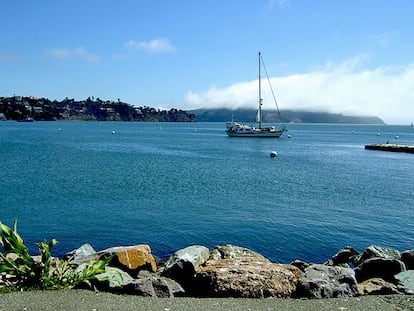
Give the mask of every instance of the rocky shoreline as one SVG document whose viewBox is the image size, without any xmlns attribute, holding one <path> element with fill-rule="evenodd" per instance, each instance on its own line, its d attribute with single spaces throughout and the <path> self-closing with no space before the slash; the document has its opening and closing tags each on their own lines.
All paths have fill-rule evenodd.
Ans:
<svg viewBox="0 0 414 311">
<path fill-rule="evenodd" d="M 66 98 L 62 101 L 52 100 L 44 98 L 17 96 L 12 97 L 0 97 L 0 120 L 37 121 L 54 121 L 58 120 L 79 121 L 105 121 L 150 122 L 195 122 L 195 116 L 180 109 L 173 108 L 168 110 L 162 110 L 144 106 L 137 107 L 119 100 L 115 101 L 111 100 L 102 100 L 98 98 L 90 97 L 84 100 L 78 100 Z"/>
<path fill-rule="evenodd" d="M 92 262 L 103 260 L 107 263 L 103 273 L 90 281 L 90 288 L 105 292 L 152 297 L 257 298 L 327 298 L 398 294 L 403 295 L 414 294 L 414 249 L 401 252 L 393 249 L 376 246 L 369 246 L 361 253 L 351 247 L 346 247 L 322 264 L 309 263 L 297 260 L 289 264 L 274 263 L 258 253 L 243 247 L 231 245 L 216 246 L 212 249 L 199 245 L 193 245 L 177 251 L 164 263 L 152 254 L 150 245 L 119 246 L 97 251 L 88 243 L 68 253 L 62 258 L 52 258 L 54 271 L 61 269 L 62 262 L 66 262 L 72 271 L 84 271 L 86 266 Z M 20 281 L 16 275 L 11 275 L 5 271 L 0 274 L 0 288 L 15 287 Z M 9 253 L 8 257 L 12 262 L 13 256 Z M 35 256 L 33 260 L 41 260 Z"/>
</svg>

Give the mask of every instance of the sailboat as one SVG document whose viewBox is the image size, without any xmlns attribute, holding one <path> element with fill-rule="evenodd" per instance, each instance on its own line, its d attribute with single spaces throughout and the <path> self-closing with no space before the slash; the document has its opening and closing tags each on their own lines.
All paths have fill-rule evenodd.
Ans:
<svg viewBox="0 0 414 311">
<path fill-rule="evenodd" d="M 259 74 L 258 85 L 259 92 L 258 109 L 255 124 L 247 124 L 243 122 L 235 122 L 234 120 L 226 122 L 226 127 L 225 132 L 231 137 L 267 137 L 278 138 L 287 130 L 285 126 L 278 128 L 274 125 L 268 126 L 264 126 L 262 120 L 262 107 L 263 103 L 261 85 L 261 69 L 263 61 L 262 57 L 260 52 L 258 53 L 259 61 Z M 279 114 L 281 115 L 276 101 L 274 97 L 275 104 Z M 272 89 L 272 95 L 274 94 Z"/>
</svg>

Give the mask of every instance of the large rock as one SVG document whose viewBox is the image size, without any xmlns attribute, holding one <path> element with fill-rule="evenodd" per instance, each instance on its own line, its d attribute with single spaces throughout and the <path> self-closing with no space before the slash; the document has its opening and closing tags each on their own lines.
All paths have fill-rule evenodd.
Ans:
<svg viewBox="0 0 414 311">
<path fill-rule="evenodd" d="M 209 249 L 203 246 L 197 245 L 193 245 L 177 251 L 169 258 L 165 264 L 164 270 L 162 273 L 162 275 L 175 280 L 182 285 L 186 292 L 190 292 L 194 289 L 193 284 L 194 277 L 196 273 L 199 269 L 201 265 L 205 263 L 208 259 L 210 254 Z"/>
<path fill-rule="evenodd" d="M 199 296 L 220 297 L 234 297 L 253 298 L 276 297 L 290 297 L 296 289 L 296 283 L 301 271 L 297 268 L 291 265 L 284 265 L 272 263 L 268 261 L 253 257 L 235 257 L 237 258 L 218 259 L 220 260 L 210 259 L 197 273 L 195 287 L 199 290 L 195 294 Z"/>
<path fill-rule="evenodd" d="M 414 270 L 408 270 L 395 275 L 395 278 L 398 282 L 398 288 L 404 293 L 413 295 L 414 293 Z"/>
<path fill-rule="evenodd" d="M 95 250 L 89 243 L 85 243 L 80 247 L 69 252 L 64 255 L 63 259 L 67 260 L 70 264 L 79 265 L 84 264 L 82 263 L 87 263 L 94 259 L 98 259 L 99 255 L 97 254 Z"/>
<path fill-rule="evenodd" d="M 358 282 L 362 282 L 369 279 L 374 278 L 381 278 L 387 281 L 394 282 L 394 276 L 399 273 L 406 270 L 403 262 L 397 259 L 387 258 L 380 258 L 376 257 L 371 259 L 365 260 L 364 262 L 354 269 L 356 278 Z"/>
<path fill-rule="evenodd" d="M 342 249 L 329 260 L 325 263 L 325 265 L 338 266 L 349 267 L 348 263 L 354 263 L 356 258 L 360 255 L 358 251 L 356 251 L 353 247 L 347 246 Z"/>
<path fill-rule="evenodd" d="M 184 295 L 184 290 L 178 283 L 173 280 L 168 278 L 162 277 L 156 274 L 150 273 L 147 271 L 141 271 L 138 276 L 138 279 L 133 280 L 128 284 L 123 287 L 122 293 L 138 295 L 149 297 L 156 297 L 160 298 L 182 296 Z"/>
<path fill-rule="evenodd" d="M 300 277 L 298 281 L 296 296 L 300 297 L 317 298 L 328 298 L 354 296 L 358 291 L 357 281 L 356 281 L 353 269 L 336 266 L 337 267 L 315 264 L 305 269 L 304 273 Z"/>
<path fill-rule="evenodd" d="M 214 259 L 216 260 L 221 259 L 225 259 L 241 257 L 254 257 L 266 262 L 270 262 L 269 260 L 260 254 L 252 250 L 243 247 L 231 245 L 225 245 L 223 246 L 215 246 L 210 253 L 210 259 Z"/>
<path fill-rule="evenodd" d="M 396 285 L 390 282 L 388 282 L 380 278 L 373 278 L 362 282 L 358 284 L 358 293 L 361 295 L 381 295 L 398 294 L 400 293 Z"/>
<path fill-rule="evenodd" d="M 121 246 L 109 248 L 98 252 L 99 258 L 106 258 L 109 256 L 114 256 L 110 263 L 110 264 L 120 268 L 126 271 L 132 275 L 133 273 L 137 274 L 141 270 L 147 270 L 155 272 L 157 269 L 156 261 L 154 257 L 151 253 L 151 249 L 149 245 L 141 244 L 143 245 L 127 246 Z"/>
<path fill-rule="evenodd" d="M 381 247 L 373 245 L 366 248 L 362 254 L 355 259 L 354 265 L 357 266 L 361 264 L 365 261 L 374 258 L 393 259 L 397 259 L 398 261 L 401 257 L 400 253 L 397 250 L 389 248 Z"/>
<path fill-rule="evenodd" d="M 401 261 L 403 261 L 405 265 L 407 270 L 414 270 L 414 250 L 408 250 L 401 253 Z"/>
</svg>

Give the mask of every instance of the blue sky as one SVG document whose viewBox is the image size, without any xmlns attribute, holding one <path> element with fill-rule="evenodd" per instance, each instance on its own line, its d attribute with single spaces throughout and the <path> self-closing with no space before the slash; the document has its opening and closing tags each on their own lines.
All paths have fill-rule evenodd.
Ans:
<svg viewBox="0 0 414 311">
<path fill-rule="evenodd" d="M 301 109 L 363 115 L 376 115 L 393 124 L 414 123 L 414 1 L 408 0 L 387 1 L 383 0 L 314 1 L 302 0 L 125 0 L 121 1 L 99 0 L 46 0 L 32 1 L 14 0 L 1 2 L 0 37 L 0 96 L 25 95 L 61 100 L 67 97 L 80 100 L 92 96 L 107 100 L 122 100 L 134 105 L 167 108 L 218 108 L 257 107 L 256 66 L 257 51 L 261 51 L 281 109 Z"/>
</svg>

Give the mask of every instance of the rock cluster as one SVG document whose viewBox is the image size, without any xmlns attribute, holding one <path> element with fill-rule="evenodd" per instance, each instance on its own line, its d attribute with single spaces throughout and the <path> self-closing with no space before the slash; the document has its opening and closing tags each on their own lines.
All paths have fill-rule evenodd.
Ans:
<svg viewBox="0 0 414 311">
<path fill-rule="evenodd" d="M 217 246 L 210 250 L 204 246 L 194 245 L 177 251 L 164 263 L 153 255 L 149 245 L 122 246 L 109 248 L 101 251 L 95 251 L 91 245 L 86 244 L 64 256 L 72 267 L 79 267 L 93 260 L 106 258 L 110 260 L 106 269 L 118 269 L 122 281 L 119 287 L 111 287 L 105 281 L 94 283 L 95 289 L 130 294 L 155 297 L 189 296 L 194 297 L 228 297 L 261 298 L 273 297 L 288 298 L 321 298 L 344 297 L 375 294 L 414 294 L 414 250 L 409 250 L 401 253 L 393 249 L 369 245 L 361 254 L 352 247 L 346 247 L 322 264 L 308 263 L 298 260 L 288 264 L 274 263 L 258 253 L 242 247 L 230 245 Z M 0 286 L 9 286 L 11 281 L 4 272 L 0 277 Z"/>
</svg>

